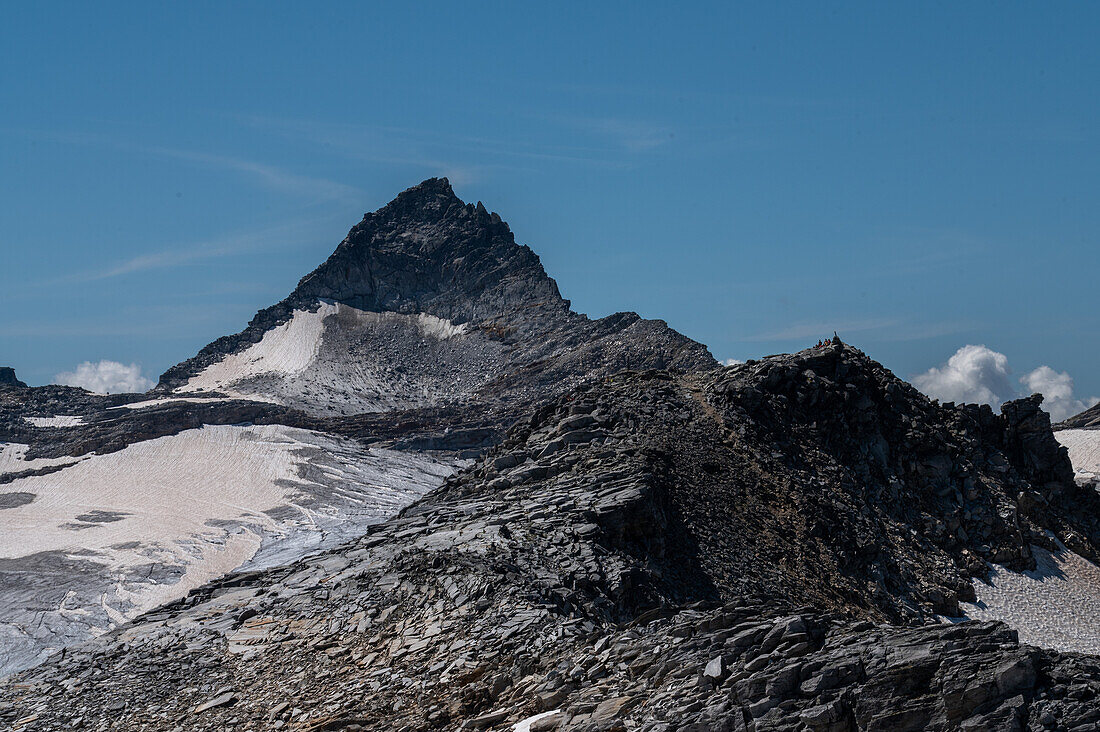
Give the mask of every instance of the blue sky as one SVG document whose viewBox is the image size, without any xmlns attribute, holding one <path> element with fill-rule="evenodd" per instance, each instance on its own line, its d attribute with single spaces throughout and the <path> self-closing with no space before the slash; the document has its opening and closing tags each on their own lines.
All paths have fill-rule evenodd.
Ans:
<svg viewBox="0 0 1100 732">
<path fill-rule="evenodd" d="M 1078 394 L 1099 394 L 1100 110 L 1100 7 L 1088 4 L 950 3 L 787 3 L 633 4 L 405 3 L 373 8 L 361 3 L 16 4 L 7 8 L 0 38 L 0 357 L 30 383 L 46 383 L 85 360 L 136 362 L 152 377 L 220 335 L 241 329 L 256 310 L 278 300 L 330 252 L 359 217 L 429 175 L 449 175 L 459 196 L 499 212 L 537 253 L 577 309 L 596 317 L 624 309 L 659 318 L 709 346 L 718 358 L 745 358 L 800 348 L 835 330 L 907 379 L 939 365 L 967 343 L 1005 354 L 1014 381 L 1041 364 L 1073 376 Z"/>
</svg>

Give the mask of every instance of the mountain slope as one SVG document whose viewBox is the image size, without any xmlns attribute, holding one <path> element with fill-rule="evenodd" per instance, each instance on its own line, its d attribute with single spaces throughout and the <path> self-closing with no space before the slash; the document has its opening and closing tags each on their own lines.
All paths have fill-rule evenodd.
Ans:
<svg viewBox="0 0 1100 732">
<path fill-rule="evenodd" d="M 503 410 L 564 391 L 595 372 L 611 372 L 624 368 L 708 368 L 716 365 L 706 349 L 656 321 L 645 321 L 629 312 L 594 321 L 573 313 L 531 249 L 517 244 L 507 224 L 480 204 L 466 204 L 457 198 L 446 179 L 430 179 L 408 190 L 355 226 L 329 259 L 303 279 L 287 299 L 260 312 L 243 332 L 217 340 L 161 376 L 159 390 L 174 393 L 219 392 L 238 397 L 270 400 L 320 416 L 420 408 L 481 401 Z"/>
<path fill-rule="evenodd" d="M 1098 404 L 1058 424 L 1056 429 L 1100 429 L 1100 404 Z"/>
<path fill-rule="evenodd" d="M 305 278 L 287 299 L 260 312 L 243 332 L 216 341 L 167 373 L 153 394 L 100 396 L 70 386 L 23 388 L 10 370 L 0 372 L 0 540 L 0 587 L 14 588 L 0 596 L 0 675 L 31 663 L 66 644 L 88 637 L 249 562 L 287 561 L 347 540 L 441 483 L 445 476 L 501 439 L 507 426 L 539 402 L 624 368 L 714 369 L 718 366 L 704 347 L 657 322 L 626 312 L 595 321 L 572 312 L 530 248 L 518 245 L 499 216 L 459 201 L 445 179 L 432 179 L 410 189 L 354 227 L 330 258 Z"/>
<path fill-rule="evenodd" d="M 996 623 L 918 624 L 955 609 L 997 562 L 1029 567 L 1036 543 L 1057 539 L 1092 552 L 1095 519 L 1087 516 L 1098 499 L 1066 480 L 1069 464 L 1036 400 L 1020 400 L 996 416 L 989 409 L 938 407 L 850 346 L 831 346 L 703 374 L 632 372 L 587 385 L 532 411 L 490 454 L 364 537 L 315 558 L 226 579 L 18 677 L 0 692 L 10 722 L 28 730 L 64 726 L 76 718 L 90 728 L 163 729 L 511 729 L 616 730 L 1087 729 L 1099 724 L 1100 660 L 1021 645 L 1015 631 Z"/>
</svg>

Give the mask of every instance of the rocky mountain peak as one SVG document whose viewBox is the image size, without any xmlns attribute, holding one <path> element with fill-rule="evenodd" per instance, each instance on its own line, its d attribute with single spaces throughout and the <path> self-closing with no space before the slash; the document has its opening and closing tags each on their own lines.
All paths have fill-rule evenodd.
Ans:
<svg viewBox="0 0 1100 732">
<path fill-rule="evenodd" d="M 710 368 L 717 365 L 706 349 L 657 321 L 645 321 L 631 312 L 593 321 L 572 310 L 532 249 L 517 242 L 507 223 L 480 203 L 465 203 L 456 196 L 447 178 L 432 178 L 406 190 L 381 209 L 363 216 L 325 262 L 303 278 L 288 298 L 259 312 L 242 332 L 213 341 L 195 356 L 163 374 L 160 389 L 178 389 L 209 367 L 264 342 L 255 354 L 201 388 L 217 390 L 250 379 L 248 393 L 255 393 L 262 370 L 276 371 L 286 353 L 313 350 L 303 357 L 320 360 L 330 372 L 324 386 L 312 383 L 318 368 L 302 368 L 275 377 L 294 392 L 279 403 L 336 413 L 436 404 L 470 398 L 474 390 L 484 387 L 493 395 L 525 389 L 531 397 L 547 387 L 555 393 L 587 377 L 626 368 Z M 295 318 L 299 314 L 293 337 L 264 337 Z M 347 398 L 325 398 L 335 384 L 346 386 Z M 492 380 L 509 374 L 510 383 L 487 386 Z M 361 384 L 348 370 L 371 375 Z M 270 369 L 259 357 L 261 352 L 274 358 Z"/>
<path fill-rule="evenodd" d="M 326 262 L 304 278 L 289 299 L 297 306 L 306 305 L 319 298 L 329 298 L 364 310 L 427 313 L 461 323 L 491 317 L 515 308 L 539 305 L 563 311 L 569 304 L 561 298 L 556 284 L 545 272 L 538 257 L 526 246 L 517 245 L 509 226 L 495 213 L 490 213 L 481 203 L 465 204 L 455 194 L 446 178 L 431 178 L 403 192 L 383 208 L 364 216 Z"/>
<path fill-rule="evenodd" d="M 24 388 L 28 385 L 18 379 L 15 370 L 11 367 L 0 367 L 0 386 L 8 386 Z"/>
</svg>

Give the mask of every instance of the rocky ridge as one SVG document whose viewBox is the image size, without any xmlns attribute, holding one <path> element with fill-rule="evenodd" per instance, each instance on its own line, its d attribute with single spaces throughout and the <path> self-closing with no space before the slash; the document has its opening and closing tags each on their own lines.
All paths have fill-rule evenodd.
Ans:
<svg viewBox="0 0 1100 732">
<path fill-rule="evenodd" d="M 1100 403 L 1056 425 L 1056 429 L 1100 429 Z"/>
<path fill-rule="evenodd" d="M 1029 547 L 1051 534 L 1083 552 L 1095 551 L 1094 501 L 1065 477 L 1069 464 L 1035 398 L 1008 404 L 999 416 L 987 408 L 933 404 L 854 348 L 836 345 L 699 374 L 652 371 L 619 373 L 553 400 L 513 427 L 500 445 L 434 492 L 350 545 L 277 569 L 228 577 L 7 681 L 0 689 L 0 721 L 17 729 L 495 729 L 560 730 L 725 730 L 1094 729 L 1100 722 L 1100 659 L 1027 647 L 1002 623 L 942 624 L 990 562 L 1028 565 Z"/>
</svg>

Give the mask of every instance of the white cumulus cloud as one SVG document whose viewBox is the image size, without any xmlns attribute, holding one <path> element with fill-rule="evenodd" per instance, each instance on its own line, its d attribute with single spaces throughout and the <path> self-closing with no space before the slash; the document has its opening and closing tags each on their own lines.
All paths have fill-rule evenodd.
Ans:
<svg viewBox="0 0 1100 732">
<path fill-rule="evenodd" d="M 998 407 L 1005 401 L 1016 398 L 1017 394 L 1010 378 L 1007 357 L 983 345 L 966 345 L 959 349 L 945 364 L 914 377 L 913 384 L 926 395 L 944 401 L 964 403 L 983 403 Z"/>
<path fill-rule="evenodd" d="M 1048 366 L 1043 365 L 1019 379 L 1031 393 L 1042 393 L 1044 397 L 1043 408 L 1051 415 L 1053 422 L 1059 422 L 1077 414 L 1100 402 L 1100 398 L 1092 397 L 1082 399 L 1074 397 L 1074 381 L 1067 372 L 1057 372 Z"/>
<path fill-rule="evenodd" d="M 734 358 L 730 358 L 722 361 L 721 363 L 726 366 L 730 366 L 737 365 L 744 363 L 745 361 Z"/>
<path fill-rule="evenodd" d="M 990 404 L 995 409 L 1006 401 L 1038 392 L 1044 395 L 1043 408 L 1050 414 L 1053 422 L 1059 422 L 1097 403 L 1100 399 L 1093 397 L 1084 399 L 1075 397 L 1073 380 L 1068 373 L 1056 371 L 1048 366 L 1040 366 L 1017 380 L 1013 379 L 1007 356 L 982 345 L 966 345 L 959 349 L 946 363 L 913 378 L 911 383 L 928 396 L 946 402 Z"/>
<path fill-rule="evenodd" d="M 117 393 L 143 392 L 153 387 L 153 381 L 141 375 L 141 366 L 134 364 L 127 365 L 109 360 L 102 360 L 96 363 L 86 361 L 78 365 L 74 371 L 56 374 L 55 380 L 58 384 L 83 388 L 96 393 L 104 394 Z"/>
</svg>

